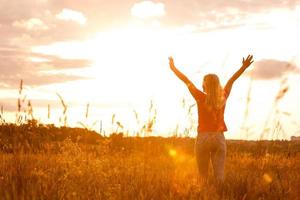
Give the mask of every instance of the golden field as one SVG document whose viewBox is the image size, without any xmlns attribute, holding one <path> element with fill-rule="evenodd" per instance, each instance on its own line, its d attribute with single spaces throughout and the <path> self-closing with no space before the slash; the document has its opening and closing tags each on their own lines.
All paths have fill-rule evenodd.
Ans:
<svg viewBox="0 0 300 200">
<path fill-rule="evenodd" d="M 217 192 L 213 185 L 202 186 L 197 183 L 197 170 L 193 150 L 194 138 L 185 138 L 173 137 L 169 138 L 155 137 L 125 137 L 121 134 L 113 134 L 109 137 L 103 137 L 94 132 L 77 128 L 58 128 L 53 126 L 32 124 L 29 123 L 17 126 L 13 124 L 1 124 L 0 129 L 1 135 L 0 145 L 1 149 L 0 158 L 0 193 L 1 199 L 147 199 L 294 199 L 300 199 L 300 143 L 296 141 L 227 141 L 227 157 L 225 173 L 225 180 L 223 193 Z"/>
</svg>

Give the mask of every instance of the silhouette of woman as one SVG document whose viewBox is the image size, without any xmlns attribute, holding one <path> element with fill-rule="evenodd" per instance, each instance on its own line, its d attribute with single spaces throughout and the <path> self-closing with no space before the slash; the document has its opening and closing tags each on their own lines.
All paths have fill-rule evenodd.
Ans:
<svg viewBox="0 0 300 200">
<path fill-rule="evenodd" d="M 224 113 L 226 102 L 231 90 L 233 84 L 240 76 L 253 62 L 253 55 L 248 55 L 246 59 L 243 58 L 241 67 L 228 81 L 223 90 L 218 77 L 216 74 L 208 74 L 204 76 L 203 83 L 203 92 L 196 88 L 194 84 L 182 73 L 176 68 L 172 57 L 169 57 L 169 64 L 171 69 L 176 75 L 180 79 L 186 84 L 190 92 L 196 101 L 198 112 L 198 120 L 197 137 L 195 143 L 195 152 L 200 179 L 203 184 L 207 182 L 209 163 L 211 159 L 214 174 L 214 178 L 217 183 L 223 183 L 224 179 L 224 168 L 226 153 L 226 146 L 224 133 L 227 129 L 224 119 Z"/>
</svg>

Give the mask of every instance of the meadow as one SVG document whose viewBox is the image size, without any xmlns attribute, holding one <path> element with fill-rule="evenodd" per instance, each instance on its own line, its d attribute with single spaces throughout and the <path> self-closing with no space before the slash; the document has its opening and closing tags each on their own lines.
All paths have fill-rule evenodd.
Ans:
<svg viewBox="0 0 300 200">
<path fill-rule="evenodd" d="M 188 134 L 194 129 L 189 127 L 182 135 L 176 129 L 172 137 L 150 137 L 156 118 L 156 111 L 152 101 L 150 104 L 148 121 L 140 125 L 141 129 L 134 137 L 123 131 L 123 125 L 112 116 L 112 133 L 100 134 L 92 130 L 87 124 L 81 123 L 82 128 L 74 128 L 68 127 L 67 105 L 61 95 L 57 94 L 62 106 L 62 114 L 60 118 L 60 127 L 52 124 L 44 124 L 36 120 L 33 114 L 33 108 L 30 100 L 26 100 L 26 96 L 23 91 L 23 83 L 21 79 L 17 101 L 16 119 L 14 123 L 7 123 L 3 116 L 4 110 L 2 105 L 0 116 L 0 200 L 22 200 L 41 199 L 45 200 L 62 199 L 117 199 L 122 200 L 141 199 L 157 200 L 170 199 L 224 199 L 233 200 L 240 199 L 244 200 L 261 199 L 300 199 L 300 142 L 283 140 L 259 140 L 255 141 L 227 140 L 227 155 L 225 169 L 225 179 L 224 186 L 221 192 L 214 186 L 210 170 L 209 185 L 201 185 L 198 180 L 198 175 L 194 153 L 194 145 L 195 139 Z M 281 113 L 277 106 L 287 91 L 284 80 L 274 102 L 273 110 L 269 113 Z M 277 127 L 279 120 L 274 130 L 265 129 L 262 134 L 280 134 Z M 187 116 L 191 118 L 191 106 L 186 105 Z M 87 104 L 85 118 L 88 119 L 89 111 L 89 104 Z M 48 105 L 48 118 L 50 118 L 50 105 Z M 250 98 L 248 98 L 246 112 L 249 106 Z M 136 121 L 140 121 L 136 113 Z M 272 119 L 267 119 L 266 124 Z M 244 120 L 247 121 L 247 113 Z"/>
<path fill-rule="evenodd" d="M 0 127 L 0 199 L 111 199 L 245 199 L 300 199 L 300 143 L 296 141 L 237 141 L 227 140 L 228 149 L 223 193 L 218 192 L 212 184 L 200 186 L 197 179 L 197 171 L 193 149 L 194 138 L 184 137 L 124 137 L 122 133 L 115 133 L 107 137 L 101 136 L 95 132 L 80 128 L 56 127 L 52 125 L 39 124 L 35 121 L 28 121 L 28 123 L 19 125 L 14 124 L 2 123 Z"/>
</svg>

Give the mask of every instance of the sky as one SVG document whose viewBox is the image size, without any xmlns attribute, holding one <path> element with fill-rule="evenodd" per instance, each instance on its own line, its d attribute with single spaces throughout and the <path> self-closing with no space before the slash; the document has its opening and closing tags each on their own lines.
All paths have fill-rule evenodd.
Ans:
<svg viewBox="0 0 300 200">
<path fill-rule="evenodd" d="M 114 0 L 110 1 L 94 0 L 0 0 L 0 70 L 0 104 L 3 111 L 0 115 L 8 121 L 15 121 L 20 80 L 23 79 L 23 90 L 20 98 L 24 99 L 22 110 L 27 109 L 28 99 L 32 103 L 34 117 L 42 123 L 54 123 L 62 126 L 63 110 L 59 96 L 60 94 L 68 108 L 67 113 L 69 126 L 84 126 L 106 134 L 119 130 L 134 135 L 142 129 L 143 125 L 155 118 L 153 130 L 144 134 L 159 136 L 171 136 L 176 132 L 183 135 L 190 129 L 189 135 L 194 137 L 197 118 L 195 103 L 184 84 L 170 71 L 168 64 L 168 56 L 174 56 L 175 65 L 193 81 L 200 90 L 203 76 L 208 73 L 217 73 L 223 85 L 241 65 L 242 58 L 252 53 L 255 62 L 235 84 L 227 102 L 225 118 L 228 130 L 224 137 L 231 139 L 288 139 L 293 135 L 300 135 L 299 119 L 300 115 L 299 101 L 300 65 L 300 0 L 268 0 L 264 1 L 246 0 L 219 1 L 196 0 L 177 1 L 179 0 L 152 1 Z M 50 105 L 50 116 L 48 116 L 48 105 Z"/>
</svg>

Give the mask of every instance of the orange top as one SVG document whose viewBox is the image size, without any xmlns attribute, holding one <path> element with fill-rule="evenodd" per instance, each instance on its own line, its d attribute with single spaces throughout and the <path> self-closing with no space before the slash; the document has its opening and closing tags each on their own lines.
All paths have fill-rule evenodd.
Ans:
<svg viewBox="0 0 300 200">
<path fill-rule="evenodd" d="M 224 92 L 225 99 L 225 103 L 223 107 L 219 110 L 213 109 L 209 109 L 205 102 L 206 96 L 206 94 L 197 89 L 191 88 L 189 86 L 189 89 L 195 99 L 197 103 L 198 113 L 198 132 L 222 132 L 227 131 L 227 127 L 224 120 L 224 114 L 226 103 L 229 93 L 225 91 Z"/>
</svg>

